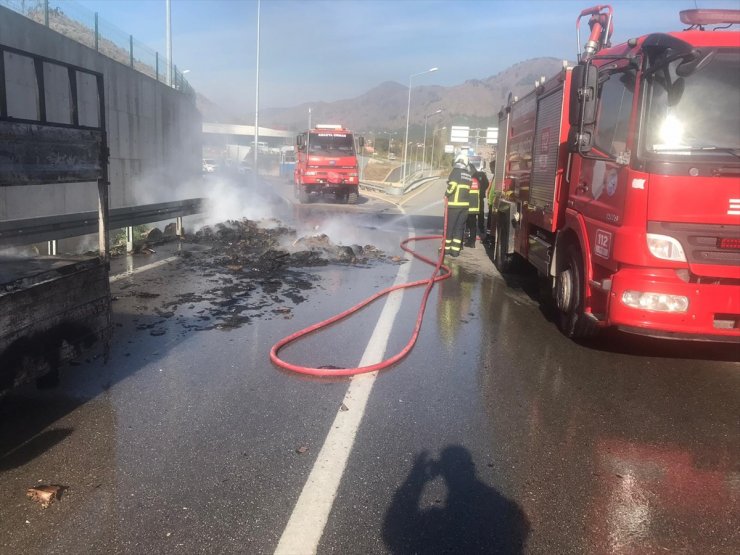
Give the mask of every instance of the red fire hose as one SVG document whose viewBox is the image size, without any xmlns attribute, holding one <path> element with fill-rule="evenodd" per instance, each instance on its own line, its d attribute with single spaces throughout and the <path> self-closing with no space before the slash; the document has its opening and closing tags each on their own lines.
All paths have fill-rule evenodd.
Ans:
<svg viewBox="0 0 740 555">
<path fill-rule="evenodd" d="M 446 279 L 450 276 L 450 269 L 443 264 L 444 256 L 444 239 L 446 235 L 447 221 L 447 200 L 445 199 L 445 215 L 442 235 L 418 236 L 407 238 L 400 243 L 401 248 L 415 257 L 430 265 L 434 266 L 434 270 L 428 279 L 419 280 L 389 287 L 375 294 L 352 307 L 330 318 L 307 327 L 284 338 L 271 347 L 270 359 L 276 365 L 284 369 L 303 374 L 325 377 L 350 376 L 379 370 L 389 367 L 407 356 L 417 340 L 428 298 L 434 283 Z M 305 336 L 315 332 L 349 316 L 381 297 L 397 290 L 421 286 L 426 285 L 412 335 L 403 349 L 393 356 L 375 364 L 356 368 L 341 368 L 335 369 L 308 367 L 290 363 L 279 358 L 278 353 L 285 346 Z M 436 262 L 412 250 L 407 244 L 412 241 L 435 240 L 442 239 L 439 255 Z M 445 273 L 439 274 L 442 269 Z"/>
</svg>

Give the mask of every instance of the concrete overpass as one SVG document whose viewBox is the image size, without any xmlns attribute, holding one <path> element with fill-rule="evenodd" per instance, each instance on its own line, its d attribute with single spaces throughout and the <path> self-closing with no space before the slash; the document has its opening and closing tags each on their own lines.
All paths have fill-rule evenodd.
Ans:
<svg viewBox="0 0 740 555">
<path fill-rule="evenodd" d="M 204 157 L 220 159 L 242 160 L 249 155 L 251 145 L 254 143 L 255 125 L 245 125 L 203 122 L 202 126 L 203 134 L 203 149 Z M 294 143 L 295 133 L 291 131 L 273 129 L 259 126 L 258 142 L 265 142 L 269 148 L 278 148 L 284 145 L 290 145 Z"/>
<path fill-rule="evenodd" d="M 243 125 L 219 123 L 214 123 L 202 122 L 203 133 L 207 135 L 236 136 L 242 136 L 249 137 L 253 141 L 255 133 L 255 127 L 252 125 Z M 295 132 L 274 129 L 263 127 L 259 127 L 259 132 L 258 139 L 269 142 L 276 139 L 289 139 L 292 141 L 296 134 Z"/>
</svg>

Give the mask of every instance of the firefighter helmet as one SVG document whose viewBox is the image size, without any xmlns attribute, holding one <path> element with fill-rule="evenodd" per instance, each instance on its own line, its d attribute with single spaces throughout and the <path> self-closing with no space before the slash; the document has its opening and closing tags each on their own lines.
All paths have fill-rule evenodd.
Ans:
<svg viewBox="0 0 740 555">
<path fill-rule="evenodd" d="M 468 166 L 468 158 L 467 154 L 463 153 L 460 153 L 455 160 L 455 164 L 460 164 L 467 168 Z"/>
</svg>

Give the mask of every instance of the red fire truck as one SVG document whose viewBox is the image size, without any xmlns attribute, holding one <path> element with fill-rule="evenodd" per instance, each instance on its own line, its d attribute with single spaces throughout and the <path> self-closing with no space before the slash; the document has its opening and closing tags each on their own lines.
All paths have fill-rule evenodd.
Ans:
<svg viewBox="0 0 740 555">
<path fill-rule="evenodd" d="M 339 125 L 317 125 L 314 129 L 299 134 L 296 139 L 296 164 L 294 174 L 294 193 L 301 203 L 309 202 L 312 194 L 333 193 L 337 199 L 345 203 L 354 204 L 358 201 L 359 172 L 353 133 Z M 361 149 L 365 143 L 361 136 L 357 141 Z"/>
<path fill-rule="evenodd" d="M 491 220 L 495 263 L 502 272 L 510 271 L 517 258 L 534 266 L 549 285 L 562 331 L 569 337 L 588 337 L 609 326 L 656 337 L 707 340 L 740 341 L 740 32 L 733 25 L 740 23 L 740 10 L 686 10 L 679 17 L 688 28 L 679 32 L 649 34 L 611 47 L 613 25 L 611 6 L 597 6 L 580 12 L 576 27 L 588 16 L 590 34 L 576 67 L 565 67 L 557 76 L 535 82 L 535 89 L 521 99 L 511 98 L 499 113 L 499 135 L 494 182 L 494 216 Z"/>
</svg>

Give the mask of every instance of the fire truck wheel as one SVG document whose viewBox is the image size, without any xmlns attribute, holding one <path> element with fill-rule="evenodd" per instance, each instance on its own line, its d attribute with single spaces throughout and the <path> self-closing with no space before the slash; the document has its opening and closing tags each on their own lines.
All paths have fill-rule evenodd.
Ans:
<svg viewBox="0 0 740 555">
<path fill-rule="evenodd" d="M 562 271 L 558 273 L 553 292 L 555 303 L 559 313 L 559 326 L 564 335 L 571 338 L 587 338 L 595 336 L 599 329 L 584 315 L 585 298 L 584 289 L 585 283 L 582 256 L 577 246 L 570 244 L 565 248 L 565 263 Z"/>
<path fill-rule="evenodd" d="M 357 191 L 352 191 L 347 194 L 346 198 L 346 202 L 349 204 L 357 204 L 358 200 L 358 195 Z"/>
<path fill-rule="evenodd" d="M 513 254 L 508 253 L 504 241 L 508 242 L 502 230 L 502 225 L 499 223 L 496 227 L 496 234 L 492 239 L 494 243 L 494 263 L 499 272 L 506 273 L 513 271 L 513 266 L 514 258 Z"/>
</svg>

